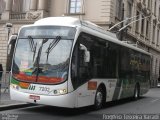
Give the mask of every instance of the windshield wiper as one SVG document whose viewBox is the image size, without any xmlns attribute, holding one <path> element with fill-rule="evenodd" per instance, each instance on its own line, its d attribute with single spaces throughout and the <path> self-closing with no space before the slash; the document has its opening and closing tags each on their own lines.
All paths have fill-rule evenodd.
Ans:
<svg viewBox="0 0 160 120">
<path fill-rule="evenodd" d="M 33 62 L 34 60 L 37 46 L 37 43 L 35 44 L 32 37 L 30 36 L 28 36 L 28 38 L 30 46 L 31 52 L 35 53 L 33 55 Z"/>
<path fill-rule="evenodd" d="M 59 42 L 61 39 L 60 35 L 59 37 L 58 35 L 55 39 L 55 40 L 52 41 L 49 45 L 46 51 L 47 55 L 47 58 L 46 63 L 48 63 L 48 58 L 50 53 L 53 49 Z"/>
<path fill-rule="evenodd" d="M 39 49 L 37 55 L 35 62 L 35 64 L 36 68 L 35 68 L 34 72 L 36 72 L 36 83 L 38 79 L 38 74 L 41 73 L 42 73 L 42 67 L 41 69 L 39 63 L 40 65 L 39 61 L 40 63 L 40 57 L 42 52 L 43 44 L 44 44 L 49 40 L 47 39 L 43 39 L 43 40 Z"/>
</svg>

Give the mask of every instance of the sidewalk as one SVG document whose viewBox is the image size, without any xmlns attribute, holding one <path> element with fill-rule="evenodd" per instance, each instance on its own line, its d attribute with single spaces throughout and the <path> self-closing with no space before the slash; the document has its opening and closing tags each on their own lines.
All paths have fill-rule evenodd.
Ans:
<svg viewBox="0 0 160 120">
<path fill-rule="evenodd" d="M 23 102 L 15 101 L 10 99 L 9 90 L 4 91 L 6 90 L 4 89 L 2 89 L 1 92 L 0 103 L 0 107 L 6 105 L 14 104 L 21 103 Z"/>
<path fill-rule="evenodd" d="M 13 109 L 18 108 L 30 106 L 32 104 L 30 104 L 23 102 L 12 100 L 10 98 L 10 94 L 8 89 L 9 85 L 9 79 L 10 73 L 8 72 L 3 72 L 2 77 L 0 83 L 1 85 L 0 94 L 1 92 L 0 97 L 0 111 Z"/>
<path fill-rule="evenodd" d="M 23 102 L 15 101 L 10 99 L 9 91 L 8 90 L 4 91 L 6 90 L 4 89 L 1 90 L 0 105 L 0 111 L 5 110 L 7 110 L 17 108 L 28 106 L 29 104 Z"/>
</svg>

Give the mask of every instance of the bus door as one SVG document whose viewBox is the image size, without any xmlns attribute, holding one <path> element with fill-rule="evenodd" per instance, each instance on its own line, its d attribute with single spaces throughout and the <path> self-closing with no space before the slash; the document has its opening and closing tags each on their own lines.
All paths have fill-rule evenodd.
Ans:
<svg viewBox="0 0 160 120">
<path fill-rule="evenodd" d="M 71 71 L 72 79 L 72 83 L 75 90 L 76 88 L 77 93 L 76 97 L 77 101 L 77 106 L 80 107 L 88 105 L 92 105 L 90 104 L 93 103 L 93 98 L 90 97 L 93 97 L 92 92 L 93 91 L 88 90 L 88 81 L 90 81 L 92 79 L 90 73 L 91 60 L 90 55 L 90 49 L 89 44 L 90 46 L 92 41 L 87 40 L 90 38 L 85 34 L 81 33 L 74 48 L 74 50 L 72 58 L 72 73 Z"/>
</svg>

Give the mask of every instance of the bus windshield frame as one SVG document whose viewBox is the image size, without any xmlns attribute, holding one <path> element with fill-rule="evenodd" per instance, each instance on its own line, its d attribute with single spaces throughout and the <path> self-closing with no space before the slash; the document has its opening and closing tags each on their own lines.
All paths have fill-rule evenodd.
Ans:
<svg viewBox="0 0 160 120">
<path fill-rule="evenodd" d="M 66 81 L 68 77 L 69 67 L 69 63 L 71 54 L 71 50 L 73 45 L 74 38 L 76 33 L 76 28 L 71 27 L 53 26 L 36 26 L 32 27 L 26 27 L 21 29 L 17 42 L 13 60 L 12 71 L 13 78 L 20 81 L 27 82 L 35 83 L 48 84 L 59 84 Z"/>
</svg>

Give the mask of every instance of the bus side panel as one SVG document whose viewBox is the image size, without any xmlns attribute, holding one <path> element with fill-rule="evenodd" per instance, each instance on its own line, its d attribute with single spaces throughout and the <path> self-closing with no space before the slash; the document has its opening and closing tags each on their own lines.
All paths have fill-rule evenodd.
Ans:
<svg viewBox="0 0 160 120">
<path fill-rule="evenodd" d="M 82 107 L 86 106 L 93 105 L 94 101 L 94 98 L 96 90 L 88 90 L 88 83 L 86 83 L 84 84 L 77 89 L 76 92 L 77 90 L 76 94 L 77 98 L 76 99 L 77 103 L 76 107 Z"/>
<path fill-rule="evenodd" d="M 127 97 L 132 97 L 134 96 L 134 92 L 136 85 L 139 85 L 140 89 L 140 95 L 142 95 L 146 93 L 149 89 L 150 70 L 150 56 L 144 54 L 131 49 L 129 49 L 125 47 L 121 47 L 120 51 L 119 68 L 119 83 L 118 81 L 120 88 L 121 86 L 120 93 L 120 97 L 118 97 L 118 99 L 129 98 Z"/>
<path fill-rule="evenodd" d="M 81 86 L 76 90 L 77 92 L 76 91 L 77 96 L 76 94 L 77 98 L 77 107 L 82 107 L 86 106 L 93 105 L 95 100 L 95 96 L 97 89 L 98 88 L 100 84 L 104 84 L 106 88 L 106 102 L 112 101 L 116 86 L 117 80 L 118 79 L 92 79 Z"/>
</svg>

